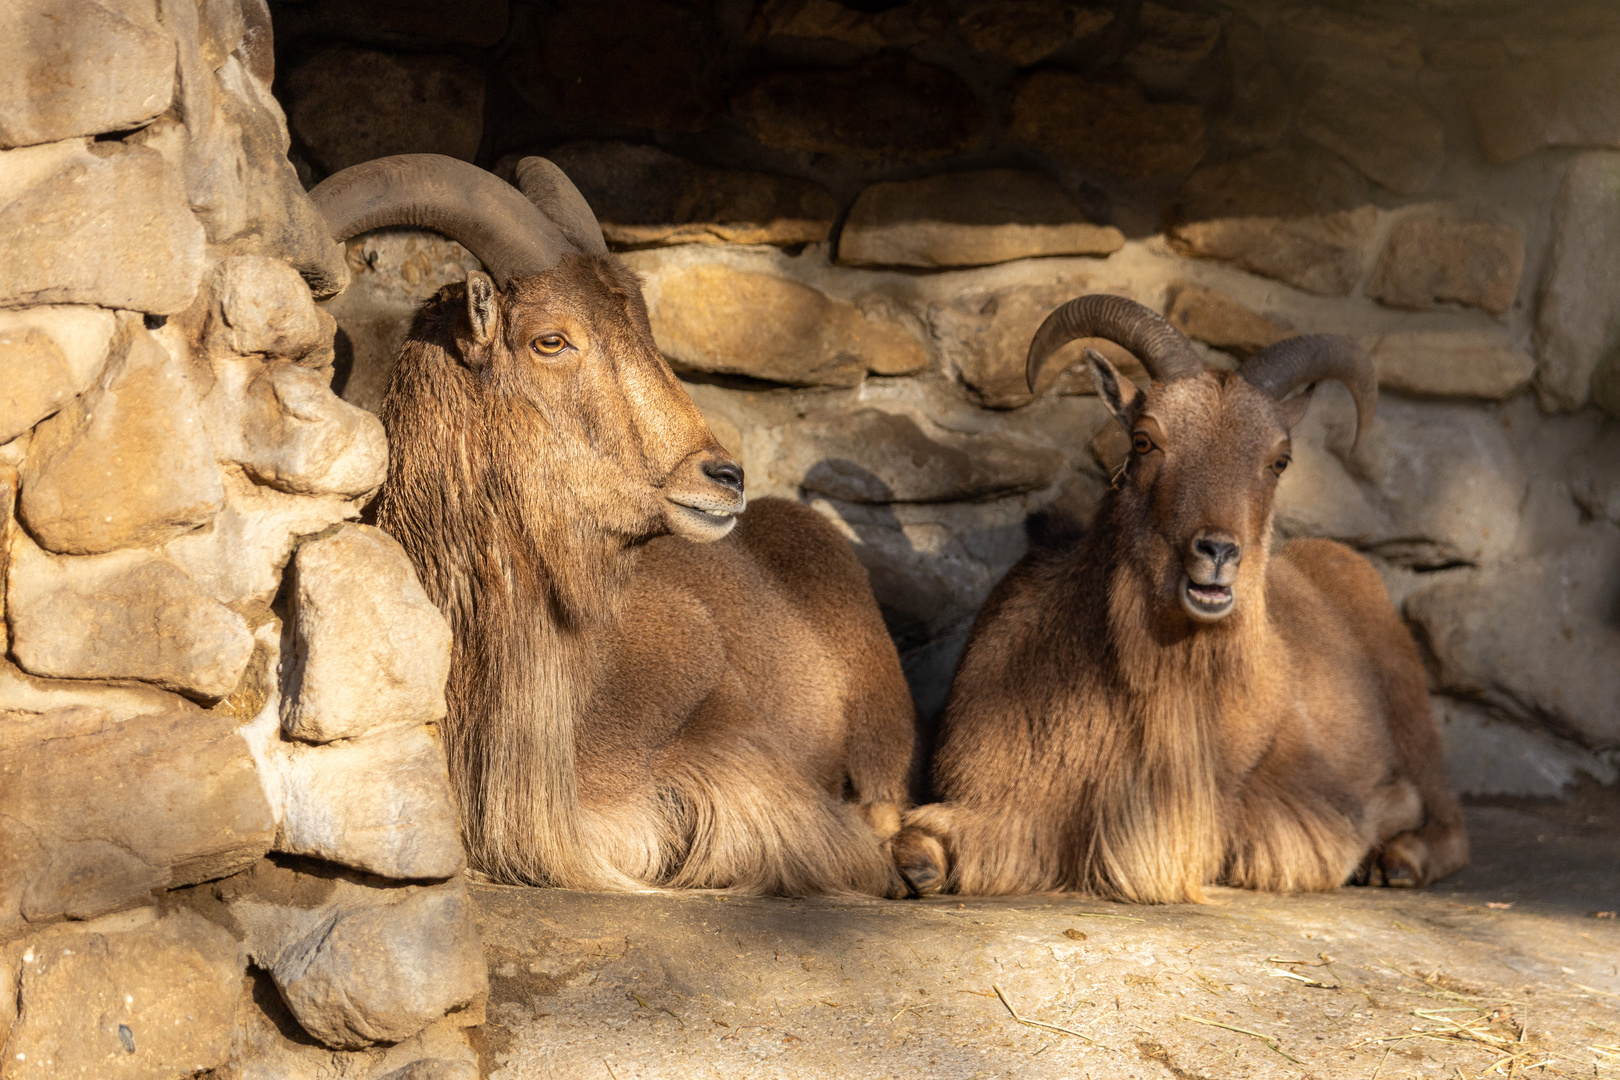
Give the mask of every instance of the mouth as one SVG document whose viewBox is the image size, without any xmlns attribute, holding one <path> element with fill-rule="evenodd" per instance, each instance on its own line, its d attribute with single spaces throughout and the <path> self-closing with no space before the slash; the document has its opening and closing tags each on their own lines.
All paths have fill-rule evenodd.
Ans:
<svg viewBox="0 0 1620 1080">
<path fill-rule="evenodd" d="M 673 531 L 694 541 L 707 542 L 720 539 L 729 533 L 736 523 L 737 515 L 743 511 L 742 498 L 733 500 L 733 505 L 723 505 L 705 500 L 695 499 L 688 501 L 668 500 L 670 508 L 669 520 Z"/>
<path fill-rule="evenodd" d="M 1215 622 L 1230 614 L 1235 604 L 1235 597 L 1232 589 L 1229 585 L 1201 584 L 1192 581 L 1190 577 L 1184 576 L 1181 591 L 1181 598 L 1184 609 L 1195 620 L 1205 622 Z"/>
</svg>

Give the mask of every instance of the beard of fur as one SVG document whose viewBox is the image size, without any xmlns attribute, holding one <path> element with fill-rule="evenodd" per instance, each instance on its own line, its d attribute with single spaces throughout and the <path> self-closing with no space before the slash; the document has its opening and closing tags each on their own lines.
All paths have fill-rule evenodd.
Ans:
<svg viewBox="0 0 1620 1080">
<path fill-rule="evenodd" d="M 489 451 L 506 443 L 489 436 L 522 429 L 520 416 L 491 414 L 477 380 L 437 342 L 448 306 L 431 302 L 423 308 L 404 347 L 381 413 L 390 441 L 389 477 L 379 502 L 377 523 L 405 546 L 425 590 L 453 628 L 454 648 L 442 731 L 471 867 L 502 881 L 584 888 L 641 888 L 599 855 L 579 806 L 575 756 L 575 717 L 598 675 L 595 654 L 582 644 L 580 630 L 612 619 L 628 578 L 630 556 L 617 538 L 582 535 L 567 524 L 581 517 L 566 501 L 568 485 L 548 476 L 547 463 Z"/>
<path fill-rule="evenodd" d="M 1077 887 L 1104 896 L 1137 903 L 1204 902 L 1202 886 L 1220 876 L 1224 851 L 1222 800 L 1218 791 L 1220 749 L 1217 741 L 1223 718 L 1244 711 L 1255 683 L 1255 659 L 1264 640 L 1265 614 L 1262 586 L 1221 626 L 1201 627 L 1167 642 L 1155 631 L 1158 616 L 1152 609 L 1157 588 L 1123 556 L 1107 576 L 1107 621 L 1117 667 L 1116 708 L 1126 736 L 1116 767 L 1097 778 Z"/>
</svg>

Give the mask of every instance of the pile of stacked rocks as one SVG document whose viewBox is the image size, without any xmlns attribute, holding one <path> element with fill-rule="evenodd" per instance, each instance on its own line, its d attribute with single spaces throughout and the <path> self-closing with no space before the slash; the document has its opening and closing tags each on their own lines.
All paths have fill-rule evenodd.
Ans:
<svg viewBox="0 0 1620 1080">
<path fill-rule="evenodd" d="M 273 95 L 268 10 L 254 1 L 18 0 L 0 11 L 0 814 L 0 1077 L 281 1077 L 306 1075 L 464 1077 L 478 1074 L 463 1029 L 481 1020 L 486 979 L 437 723 L 443 715 L 451 636 L 394 540 L 356 520 L 386 475 L 387 447 L 379 421 L 331 392 L 333 321 L 314 301 L 343 287 L 348 272 L 288 161 L 285 119 Z"/>
<path fill-rule="evenodd" d="M 1295 440 L 1295 464 L 1278 492 L 1280 533 L 1338 537 L 1375 559 L 1425 649 L 1457 786 L 1476 793 L 1554 794 L 1585 777 L 1615 781 L 1620 691 L 1620 281 L 1612 258 L 1620 232 L 1620 21 L 1611 5 L 1490 0 L 1382 6 L 1037 0 L 913 0 L 909 2 L 568 0 L 535 7 L 487 0 L 445 18 L 422 6 L 276 4 L 295 164 L 309 181 L 377 154 L 424 150 L 462 156 L 505 174 L 523 153 L 546 153 L 564 167 L 596 208 L 609 240 L 644 278 L 656 338 L 722 440 L 746 465 L 750 492 L 806 499 L 840 525 L 867 567 L 925 715 L 938 712 L 973 612 L 1025 547 L 1023 521 L 1043 506 L 1086 515 L 1123 450 L 1081 371 L 1035 402 L 1023 384 L 1024 351 L 1042 316 L 1060 301 L 1089 290 L 1122 293 L 1162 312 L 1197 341 L 1210 365 L 1229 367 L 1283 334 L 1329 332 L 1356 335 L 1375 358 L 1383 393 L 1372 437 L 1352 452 L 1348 397 L 1325 388 Z M 374 409 L 413 304 L 477 263 L 431 234 L 391 232 L 350 242 L 354 287 L 327 306 L 340 323 L 338 385 L 346 400 Z"/>
</svg>

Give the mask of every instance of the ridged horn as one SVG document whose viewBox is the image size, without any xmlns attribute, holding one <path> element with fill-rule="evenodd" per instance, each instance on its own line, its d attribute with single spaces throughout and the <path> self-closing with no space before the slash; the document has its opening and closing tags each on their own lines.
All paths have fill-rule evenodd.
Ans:
<svg viewBox="0 0 1620 1080">
<path fill-rule="evenodd" d="M 1298 387 L 1323 381 L 1339 381 L 1348 388 L 1356 404 L 1358 421 L 1355 444 L 1359 445 L 1372 423 L 1377 401 L 1377 379 L 1372 359 L 1354 339 L 1340 335 L 1296 335 L 1255 352 L 1237 371 L 1243 379 L 1275 401 L 1280 401 Z"/>
<path fill-rule="evenodd" d="M 560 229 L 515 188 L 486 171 L 464 161 L 436 154 L 407 154 L 376 159 L 352 166 L 328 178 L 309 192 L 335 240 L 341 242 L 366 231 L 386 227 L 413 227 L 434 230 L 467 247 L 503 289 L 513 278 L 538 274 L 553 267 L 573 247 Z"/>
<path fill-rule="evenodd" d="M 515 170 L 516 185 L 535 207 L 554 223 L 569 242 L 582 252 L 604 255 L 608 251 L 600 224 L 583 195 L 560 167 L 547 158 L 533 156 L 520 159 Z"/>
<path fill-rule="evenodd" d="M 1186 336 L 1150 309 L 1123 297 L 1096 293 L 1070 300 L 1050 313 L 1033 336 L 1026 363 L 1026 382 L 1032 394 L 1040 395 L 1060 373 L 1050 370 L 1052 357 L 1065 345 L 1079 338 L 1096 337 L 1114 341 L 1135 355 L 1156 383 L 1202 374 L 1205 367 Z"/>
</svg>

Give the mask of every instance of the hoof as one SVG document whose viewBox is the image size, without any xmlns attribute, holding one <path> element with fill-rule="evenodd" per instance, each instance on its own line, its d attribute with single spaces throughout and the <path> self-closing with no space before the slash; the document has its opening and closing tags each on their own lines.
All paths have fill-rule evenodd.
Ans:
<svg viewBox="0 0 1620 1080">
<path fill-rule="evenodd" d="M 918 896 L 927 896 L 940 892 L 946 882 L 948 862 L 943 846 L 938 839 L 914 827 L 902 830 L 891 840 L 891 849 L 897 868 L 914 894 Z"/>
<path fill-rule="evenodd" d="M 1413 833 L 1408 833 L 1392 838 L 1378 855 L 1378 865 L 1384 884 L 1389 887 L 1418 887 L 1426 884 L 1429 879 L 1428 868 L 1431 862 L 1427 847 L 1423 840 Z"/>
</svg>

